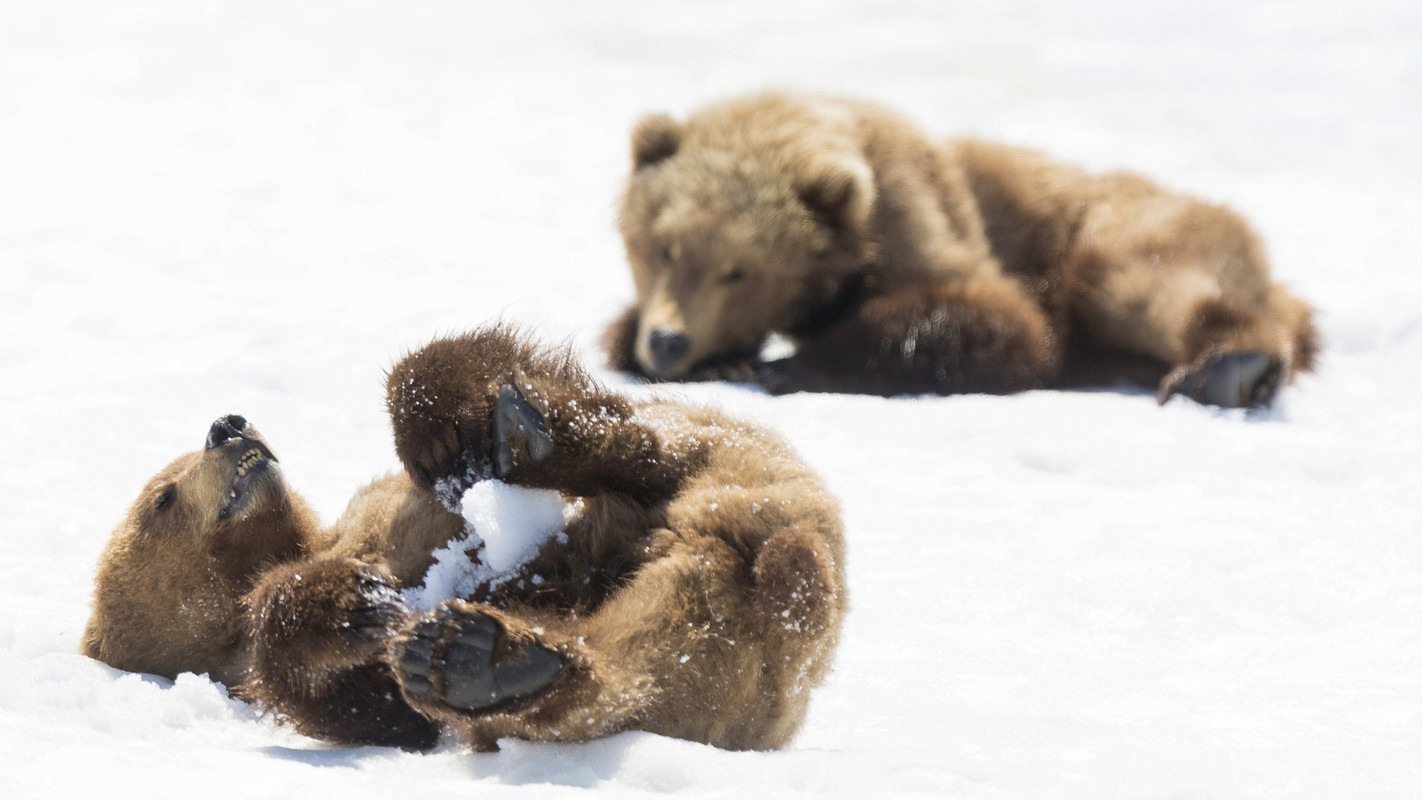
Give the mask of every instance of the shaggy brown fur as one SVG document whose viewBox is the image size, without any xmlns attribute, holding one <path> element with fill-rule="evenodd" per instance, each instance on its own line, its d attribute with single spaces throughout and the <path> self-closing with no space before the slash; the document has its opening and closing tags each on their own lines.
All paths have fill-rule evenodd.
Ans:
<svg viewBox="0 0 1422 800">
<path fill-rule="evenodd" d="M 801 724 L 810 692 L 827 671 L 845 608 L 842 531 L 837 507 L 812 473 L 774 436 L 711 411 L 660 401 L 634 402 L 598 387 L 566 354 L 542 350 L 497 327 L 435 342 L 397 363 L 386 384 L 397 452 L 411 477 L 391 476 L 362 490 L 332 529 L 322 531 L 296 495 L 286 488 L 265 444 L 243 419 L 228 416 L 214 424 L 204 452 L 185 456 L 150 482 L 102 560 L 85 652 L 117 666 L 172 675 L 181 671 L 209 671 L 315 736 L 336 741 L 427 747 L 443 728 L 456 731 L 475 749 L 493 749 L 500 737 L 578 742 L 633 728 L 740 750 L 785 745 Z M 420 580 L 434 550 L 462 531 L 462 519 L 446 510 L 473 481 L 492 477 L 578 496 L 581 514 L 515 576 L 421 615 L 406 607 L 396 589 Z M 222 547 L 233 539 L 247 543 L 239 557 Z"/>
<path fill-rule="evenodd" d="M 614 367 L 661 379 L 732 379 L 759 382 L 774 392 L 839 391 L 881 394 L 1000 392 L 1131 379 L 1159 384 L 1162 400 L 1175 392 L 1222 405 L 1262 405 L 1296 372 L 1312 368 L 1318 345 L 1308 308 L 1271 281 L 1260 241 L 1234 212 L 1170 192 L 1130 173 L 1093 176 L 1026 150 L 973 140 L 935 140 L 884 109 L 862 102 L 782 94 L 767 94 L 705 107 L 681 124 L 662 114 L 644 118 L 632 133 L 633 171 L 622 199 L 621 228 L 639 299 L 609 330 L 605 340 Z M 783 333 L 797 346 L 794 356 L 766 363 L 756 355 L 770 333 Z"/>
</svg>

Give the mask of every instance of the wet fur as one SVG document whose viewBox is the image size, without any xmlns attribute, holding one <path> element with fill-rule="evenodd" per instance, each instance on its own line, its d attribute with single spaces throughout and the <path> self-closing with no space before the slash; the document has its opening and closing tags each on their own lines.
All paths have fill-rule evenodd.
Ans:
<svg viewBox="0 0 1422 800">
<path fill-rule="evenodd" d="M 1311 310 L 1271 280 L 1262 245 L 1243 220 L 1228 209 L 1178 195 L 1129 172 L 1095 176 L 1025 149 L 966 139 L 935 140 L 885 109 L 857 101 L 773 93 L 703 107 L 681 123 L 661 114 L 644 118 L 633 132 L 633 171 L 623 195 L 620 224 L 637 290 L 637 303 L 611 325 L 604 340 L 613 367 L 669 380 L 733 379 L 761 383 L 773 392 L 836 391 L 878 394 L 988 392 L 1137 381 L 1167 389 L 1224 352 L 1261 351 L 1288 377 L 1314 367 L 1318 345 Z M 764 363 L 754 355 L 771 332 L 787 335 L 798 347 L 788 359 Z M 658 359 L 652 330 L 685 335 L 685 355 Z"/>
</svg>

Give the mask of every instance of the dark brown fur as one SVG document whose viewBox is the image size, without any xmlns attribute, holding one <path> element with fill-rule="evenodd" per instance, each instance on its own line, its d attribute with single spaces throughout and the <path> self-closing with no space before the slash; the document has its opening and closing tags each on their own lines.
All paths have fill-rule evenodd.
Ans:
<svg viewBox="0 0 1422 800">
<path fill-rule="evenodd" d="M 813 474 L 772 435 L 708 410 L 659 401 L 633 402 L 600 388 L 564 353 L 542 350 L 496 327 L 435 342 L 397 363 L 386 381 L 397 452 L 414 482 L 394 475 L 362 490 L 332 529 L 320 530 L 294 493 L 275 481 L 269 494 L 291 508 L 297 546 L 280 548 L 224 595 L 222 638 L 201 651 L 179 652 L 161 645 L 187 598 L 165 589 L 168 576 L 193 571 L 194 548 L 161 543 L 202 540 L 200 527 L 155 531 L 144 511 L 174 468 L 156 478 L 112 543 L 101 566 L 89 639 L 108 642 L 155 641 L 128 650 L 162 650 L 166 659 L 111 658 L 114 648 L 86 647 L 86 652 L 121 667 L 159 672 L 208 671 L 241 685 L 241 694 L 275 710 L 307 734 L 335 741 L 427 747 L 447 728 L 478 749 L 492 749 L 500 737 L 576 742 L 635 728 L 735 749 L 782 747 L 800 727 L 810 692 L 827 671 L 845 608 L 842 531 L 837 508 Z M 581 513 L 515 577 L 420 615 L 404 605 L 395 589 L 418 581 L 434 550 L 462 530 L 462 520 L 439 507 L 429 489 L 453 501 L 471 482 L 495 475 L 516 484 L 555 489 L 580 498 Z M 515 386 L 531 420 L 551 435 L 551 452 L 530 446 L 527 430 L 499 428 L 491 418 L 508 409 L 508 389 Z M 488 702 L 471 703 L 464 689 L 493 675 L 507 691 Z M 143 616 L 117 616 L 115 603 L 139 591 L 145 595 Z M 476 632 L 494 643 L 483 662 L 468 656 Z M 137 563 L 129 540 L 157 542 Z M 212 449 L 183 460 L 214 458 Z"/>
<path fill-rule="evenodd" d="M 680 124 L 661 114 L 644 119 L 633 133 L 633 171 L 622 200 L 621 227 L 638 294 L 637 304 L 614 323 L 604 340 L 613 366 L 663 379 L 738 379 L 761 383 L 774 392 L 839 391 L 881 394 L 1002 392 L 1133 379 L 1161 383 L 1166 394 L 1194 376 L 1212 380 L 1211 361 L 1225 354 L 1255 351 L 1268 360 L 1276 379 L 1313 368 L 1318 345 L 1309 309 L 1271 281 L 1262 246 L 1247 225 L 1231 211 L 1170 192 L 1140 177 L 1124 173 L 1094 176 L 1023 149 L 970 140 L 936 141 L 882 108 L 860 102 L 782 94 L 768 94 L 705 107 Z M 786 334 L 797 347 L 793 357 L 764 362 L 755 355 L 769 333 Z"/>
</svg>

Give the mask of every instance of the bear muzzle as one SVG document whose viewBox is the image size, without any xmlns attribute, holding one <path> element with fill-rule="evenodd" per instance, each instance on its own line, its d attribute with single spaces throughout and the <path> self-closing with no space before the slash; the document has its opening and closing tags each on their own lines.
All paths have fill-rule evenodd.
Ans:
<svg viewBox="0 0 1422 800">
<path fill-rule="evenodd" d="M 642 359 L 644 368 L 660 377 L 674 376 L 685 371 L 687 357 L 691 349 L 691 339 L 684 332 L 664 327 L 653 328 L 648 334 L 646 351 L 649 358 Z"/>
</svg>

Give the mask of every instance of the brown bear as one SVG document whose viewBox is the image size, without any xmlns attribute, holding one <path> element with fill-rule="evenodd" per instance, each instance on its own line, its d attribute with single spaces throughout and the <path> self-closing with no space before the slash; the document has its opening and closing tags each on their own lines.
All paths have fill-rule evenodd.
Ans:
<svg viewBox="0 0 1422 800">
<path fill-rule="evenodd" d="M 664 380 L 734 379 L 760 383 L 772 392 L 833 391 L 878 394 L 1004 392 L 1132 380 L 1158 386 L 1161 402 L 1175 394 L 1226 407 L 1265 406 L 1296 372 L 1312 369 L 1318 346 L 1309 308 L 1270 279 L 1263 248 L 1246 223 L 1230 210 L 1173 193 L 1128 172 L 1095 176 L 1024 149 L 968 139 L 938 140 L 881 107 L 851 100 L 770 93 L 704 107 L 680 123 L 660 113 L 641 119 L 632 136 L 633 170 L 621 199 L 620 226 L 636 286 L 637 303 L 609 328 L 605 341 L 613 367 Z M 769 361 L 760 355 L 769 334 L 781 334 L 795 347 L 792 356 Z"/>
<path fill-rule="evenodd" d="M 111 539 L 100 565 L 83 652 L 119 668 L 157 673 L 205 672 L 279 714 L 307 734 L 336 742 L 428 747 L 447 729 L 478 750 L 496 749 L 499 737 L 579 742 L 627 730 L 644 730 L 736 750 L 783 747 L 800 727 L 811 690 L 826 675 L 846 607 L 843 536 L 838 507 L 813 473 L 774 435 L 716 412 L 662 400 L 632 401 L 598 386 L 567 354 L 533 345 L 498 325 L 432 343 L 401 360 L 388 375 L 387 396 L 398 454 L 406 470 L 363 488 L 333 527 L 323 530 L 303 501 L 284 483 L 273 451 L 251 425 L 235 414 L 213 422 L 203 450 L 180 457 L 151 480 Z M 418 585 L 436 550 L 465 532 L 465 521 L 451 509 L 474 482 L 492 478 L 562 492 L 578 510 L 565 529 L 516 570 L 425 613 L 411 609 L 398 589 Z"/>
</svg>

